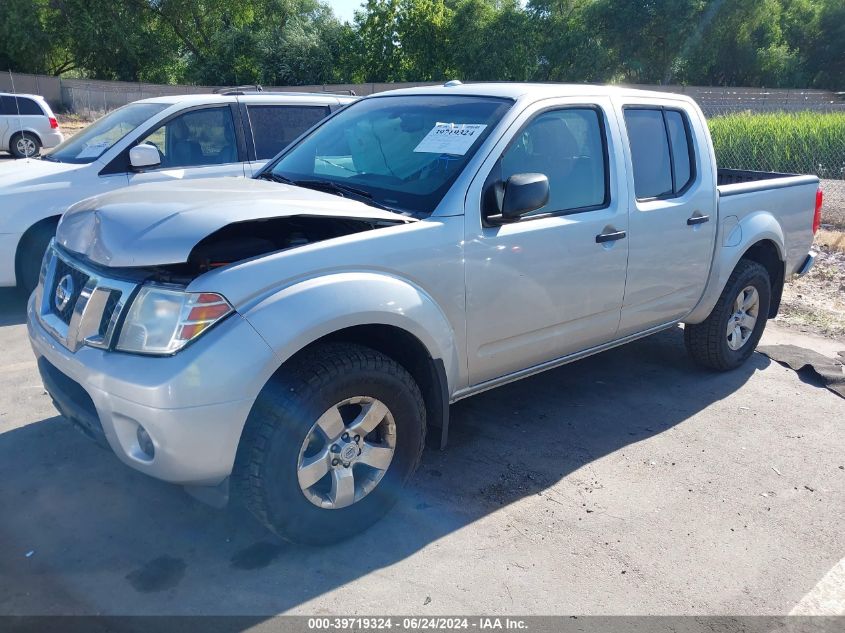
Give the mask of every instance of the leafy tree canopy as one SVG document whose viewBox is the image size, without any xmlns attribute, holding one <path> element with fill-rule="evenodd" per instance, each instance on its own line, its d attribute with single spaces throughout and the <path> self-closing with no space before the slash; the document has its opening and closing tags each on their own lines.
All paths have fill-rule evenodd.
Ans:
<svg viewBox="0 0 845 633">
<path fill-rule="evenodd" d="M 351 23 L 342 23 L 322 0 L 1 0 L 0 5 L 0 68 L 15 71 L 138 81 L 194 83 L 217 85 L 255 83 L 278 85 L 360 82 L 466 80 L 514 80 L 660 83 L 845 88 L 845 2 L 838 0 L 526 0 L 364 0 Z"/>
</svg>

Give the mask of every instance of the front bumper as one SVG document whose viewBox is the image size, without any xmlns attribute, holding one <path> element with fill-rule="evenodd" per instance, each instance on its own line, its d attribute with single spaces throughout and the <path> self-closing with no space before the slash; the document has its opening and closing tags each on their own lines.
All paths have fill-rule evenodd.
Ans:
<svg viewBox="0 0 845 633">
<path fill-rule="evenodd" d="M 272 372 L 275 364 L 273 353 L 248 322 L 235 313 L 180 353 L 167 357 L 152 357 L 116 352 L 84 346 L 73 353 L 61 344 L 41 325 L 32 295 L 28 305 L 28 333 L 45 385 L 61 412 L 94 439 L 108 446 L 126 464 L 153 477 L 177 484 L 207 486 L 219 484 L 231 473 L 242 430 L 256 396 Z M 140 425 L 149 434 L 155 450 L 152 458 L 140 447 L 137 430 Z"/>
</svg>

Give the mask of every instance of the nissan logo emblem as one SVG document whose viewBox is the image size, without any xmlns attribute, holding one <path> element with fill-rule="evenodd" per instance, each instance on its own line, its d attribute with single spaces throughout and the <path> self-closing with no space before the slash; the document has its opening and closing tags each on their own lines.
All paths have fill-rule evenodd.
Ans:
<svg viewBox="0 0 845 633">
<path fill-rule="evenodd" d="M 61 278 L 56 287 L 54 301 L 56 307 L 59 312 L 64 311 L 70 302 L 75 290 L 73 280 L 70 274 L 67 274 Z"/>
</svg>

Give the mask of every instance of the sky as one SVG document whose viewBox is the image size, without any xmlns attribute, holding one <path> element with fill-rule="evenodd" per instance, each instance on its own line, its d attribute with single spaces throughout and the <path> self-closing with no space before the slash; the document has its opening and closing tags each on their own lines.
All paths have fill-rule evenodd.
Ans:
<svg viewBox="0 0 845 633">
<path fill-rule="evenodd" d="M 327 4 L 331 6 L 336 16 L 342 21 L 352 21 L 354 16 L 354 11 L 359 8 L 363 1 L 364 0 L 327 0 Z"/>
</svg>

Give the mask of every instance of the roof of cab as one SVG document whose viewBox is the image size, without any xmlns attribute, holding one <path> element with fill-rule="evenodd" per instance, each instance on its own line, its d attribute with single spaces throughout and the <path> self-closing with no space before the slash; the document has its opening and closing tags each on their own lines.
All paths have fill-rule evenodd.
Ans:
<svg viewBox="0 0 845 633">
<path fill-rule="evenodd" d="M 297 103 L 312 101 L 323 103 L 330 103 L 335 102 L 346 103 L 358 97 L 328 93 L 282 92 L 265 91 L 263 92 L 249 92 L 242 94 L 225 94 L 203 93 L 161 96 L 149 98 L 136 101 L 136 103 L 154 103 L 170 105 L 200 105 L 218 103 L 231 103 L 239 99 L 248 101 L 252 99 L 265 101 L 269 98 L 277 98 L 281 101 L 288 98 Z"/>
<path fill-rule="evenodd" d="M 491 82 L 483 83 L 459 83 L 451 85 L 436 85 L 397 89 L 372 95 L 372 97 L 410 95 L 453 95 L 482 96 L 518 99 L 525 97 L 540 99 L 554 97 L 577 96 L 635 96 L 652 98 L 692 100 L 688 96 L 675 93 L 641 90 L 618 86 L 583 84 L 541 83 Z"/>
</svg>

